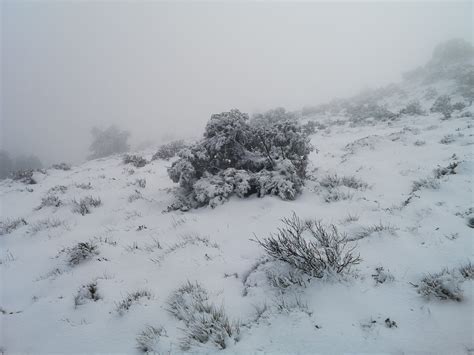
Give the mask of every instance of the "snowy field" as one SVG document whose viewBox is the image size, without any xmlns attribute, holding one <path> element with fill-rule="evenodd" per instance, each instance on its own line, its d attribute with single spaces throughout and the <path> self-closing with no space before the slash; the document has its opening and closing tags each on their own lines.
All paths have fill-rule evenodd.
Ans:
<svg viewBox="0 0 474 355">
<path fill-rule="evenodd" d="M 294 201 L 283 201 L 276 197 L 232 199 L 217 208 L 206 207 L 183 212 L 163 212 L 171 202 L 170 188 L 175 186 L 166 173 L 172 161 L 155 160 L 140 169 L 124 164 L 121 156 L 91 161 L 67 171 L 50 169 L 33 175 L 38 184 L 28 185 L 6 179 L 0 183 L 1 215 L 4 221 L 0 244 L 1 295 L 0 300 L 0 344 L 4 353 L 139 353 L 136 337 L 148 328 L 147 350 L 165 354 L 186 352 L 234 354 L 297 353 L 419 353 L 464 354 L 474 352 L 473 333 L 473 280 L 457 274 L 457 269 L 473 260 L 473 233 L 467 222 L 473 215 L 473 162 L 472 117 L 466 114 L 471 108 L 456 111 L 446 120 L 441 113 L 428 113 L 434 99 L 424 99 L 427 86 L 406 84 L 404 96 L 391 95 L 380 101 L 392 110 L 400 110 L 410 100 L 419 99 L 427 115 L 404 115 L 394 120 L 351 124 L 345 116 L 309 115 L 302 119 L 325 123 L 310 139 L 316 150 L 311 153 L 307 180 L 302 194 Z M 324 225 L 333 224 L 350 238 L 362 260 L 346 276 L 320 279 L 297 275 L 295 281 L 284 262 L 272 260 L 255 240 L 265 238 L 282 226 L 280 219 L 294 213 L 301 218 L 321 220 Z M 188 323 L 169 311 L 171 294 L 189 281 L 193 285 L 200 284 L 208 301 L 223 309 L 231 321 L 239 324 L 221 348 L 213 343 L 190 342 L 185 348 Z M 446 300 L 421 295 L 419 290 L 423 277 L 446 269 L 460 300 Z M 339 177 L 355 177 L 359 185 L 327 187 L 327 177 L 335 174 Z M 100 204 L 81 215 L 75 203 L 88 196 L 100 199 Z M 79 242 L 88 242 L 92 248 L 83 260 L 75 247 Z M 439 93 L 453 93 L 451 82 L 440 82 L 436 88 Z M 6 231 L 7 219 L 24 219 Z M 138 152 L 149 160 L 154 152 Z"/>
</svg>

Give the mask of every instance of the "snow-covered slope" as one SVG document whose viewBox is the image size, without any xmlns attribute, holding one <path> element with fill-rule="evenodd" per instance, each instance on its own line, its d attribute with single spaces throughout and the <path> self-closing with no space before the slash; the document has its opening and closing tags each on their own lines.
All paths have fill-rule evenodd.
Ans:
<svg viewBox="0 0 474 355">
<path fill-rule="evenodd" d="M 327 114 L 305 118 L 323 120 L 327 127 L 312 136 L 312 143 L 317 149 L 311 156 L 309 179 L 302 194 L 294 201 L 283 201 L 275 197 L 234 199 L 214 209 L 208 207 L 185 212 L 162 213 L 171 202 L 170 188 L 174 185 L 168 177 L 166 169 L 170 162 L 156 160 L 139 169 L 124 165 L 120 157 L 92 161 L 65 171 L 51 169 L 35 175 L 36 186 L 9 180 L 0 183 L 1 215 L 3 220 L 21 218 L 18 227 L 0 236 L 1 255 L 0 346 L 8 353 L 136 353 L 136 336 L 148 325 L 166 329 L 153 346 L 160 353 L 179 353 L 185 325 L 167 311 L 167 301 L 174 290 L 188 282 L 199 282 L 208 292 L 210 301 L 224 308 L 229 317 L 241 322 L 238 342 L 228 341 L 223 351 L 210 343 L 200 345 L 192 344 L 190 351 L 232 353 L 334 353 L 347 352 L 434 353 L 455 354 L 473 351 L 473 280 L 462 281 L 463 297 L 461 302 L 422 297 L 415 287 L 426 274 L 456 268 L 473 260 L 473 234 L 466 220 L 473 215 L 472 169 L 473 163 L 472 117 L 466 116 L 469 107 L 445 119 L 438 113 L 415 116 L 404 115 L 392 121 L 355 124 Z M 356 242 L 362 261 L 349 276 L 337 279 L 303 279 L 302 284 L 275 285 L 275 275 L 285 275 L 285 264 L 266 260 L 264 251 L 253 239 L 267 236 L 281 225 L 280 219 L 294 213 L 303 218 L 321 219 L 324 224 L 334 224 Z M 408 100 L 419 99 L 426 112 L 434 100 L 424 98 L 425 86 L 406 86 L 404 97 L 390 96 L 383 101 L 390 110 L 401 109 Z M 357 189 L 342 186 L 331 192 L 320 183 L 329 174 L 353 176 L 368 184 Z M 80 242 L 90 242 L 98 247 L 95 254 L 77 265 L 71 264 L 71 249 Z M 101 205 L 84 215 L 74 212 L 75 202 L 87 196 L 101 199 Z M 99 296 L 98 300 L 76 298 L 81 287 L 95 282 Z M 120 302 L 140 289 L 150 291 L 122 312 L 117 311 Z M 374 277 L 381 266 L 388 276 L 387 281 L 377 283 Z M 53 206 L 38 208 L 47 195 L 57 197 Z M 453 92 L 448 81 L 437 86 L 438 93 Z M 433 170 L 451 165 L 450 173 L 434 175 Z M 412 191 L 415 180 L 423 185 Z"/>
</svg>

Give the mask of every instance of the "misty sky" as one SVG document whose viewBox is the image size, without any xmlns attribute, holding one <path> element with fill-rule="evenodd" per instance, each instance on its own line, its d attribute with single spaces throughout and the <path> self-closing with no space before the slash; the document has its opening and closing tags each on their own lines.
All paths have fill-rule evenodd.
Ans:
<svg viewBox="0 0 474 355">
<path fill-rule="evenodd" d="M 324 102 L 334 97 L 351 95 L 363 88 L 383 85 L 400 79 L 401 73 L 425 63 L 438 42 L 455 37 L 472 41 L 472 2 L 439 2 L 365 3 L 355 2 L 309 3 L 305 2 L 177 3 L 132 1 L 74 2 L 66 1 L 2 2 L 1 26 L 1 92 L 0 145 L 14 154 L 35 153 L 48 164 L 57 161 L 78 162 L 85 158 L 90 140 L 89 130 L 93 125 L 104 126 L 114 123 L 131 130 L 134 144 L 149 140 L 158 145 L 165 135 L 199 136 L 210 114 L 236 108 L 250 113 L 280 106 L 293 109 Z"/>
</svg>

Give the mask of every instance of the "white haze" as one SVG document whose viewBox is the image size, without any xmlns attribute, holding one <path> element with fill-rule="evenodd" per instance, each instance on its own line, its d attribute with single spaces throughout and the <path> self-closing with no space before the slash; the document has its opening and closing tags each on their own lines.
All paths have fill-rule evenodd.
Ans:
<svg viewBox="0 0 474 355">
<path fill-rule="evenodd" d="M 455 37 L 472 41 L 472 2 L 332 3 L 300 3 L 286 2 L 229 3 L 105 2 L 76 2 L 68 1 L 34 2 L 2 1 L 1 32 L 1 147 L 15 155 L 35 153 L 46 163 L 61 161 L 79 162 L 85 158 L 90 139 L 89 129 L 93 126 L 105 126 L 113 123 L 130 130 L 135 144 L 148 140 L 157 145 L 167 136 L 199 136 L 210 114 L 236 108 L 249 113 L 279 106 L 294 109 L 327 101 L 334 97 L 351 95 L 366 87 L 380 86 L 399 79 L 402 72 L 423 64 L 429 59 L 433 47 L 441 41 Z"/>
</svg>

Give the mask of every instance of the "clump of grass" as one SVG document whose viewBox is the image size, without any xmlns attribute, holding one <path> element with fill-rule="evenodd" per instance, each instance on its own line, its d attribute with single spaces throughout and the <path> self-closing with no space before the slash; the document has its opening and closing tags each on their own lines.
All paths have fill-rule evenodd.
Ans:
<svg viewBox="0 0 474 355">
<path fill-rule="evenodd" d="M 46 218 L 33 223 L 30 226 L 30 231 L 34 234 L 44 230 L 49 229 L 57 228 L 61 226 L 64 226 L 64 222 L 56 218 Z"/>
<path fill-rule="evenodd" d="M 19 228 L 28 224 L 25 219 L 21 218 L 13 218 L 15 219 L 6 218 L 8 219 L 0 220 L 0 235 L 5 235 L 9 234 L 15 230 Z"/>
<path fill-rule="evenodd" d="M 326 188 L 331 189 L 343 186 L 353 189 L 360 190 L 365 190 L 368 186 L 368 184 L 358 178 L 354 176 L 343 176 L 341 177 L 336 174 L 332 175 L 327 175 L 322 178 L 320 182 L 320 185 Z"/>
<path fill-rule="evenodd" d="M 151 299 L 152 295 L 150 291 L 146 290 L 137 290 L 136 292 L 130 293 L 121 301 L 116 305 L 116 312 L 121 315 L 128 311 L 133 304 L 138 303 L 141 298 L 144 298 Z"/>
<path fill-rule="evenodd" d="M 193 344 L 203 344 L 210 343 L 221 349 L 227 348 L 231 340 L 238 341 L 240 332 L 240 327 L 238 323 L 230 320 L 226 314 L 223 306 L 217 307 L 213 304 L 209 302 L 209 297 L 207 291 L 198 283 L 192 283 L 188 282 L 173 292 L 168 301 L 168 311 L 178 319 L 184 321 L 186 326 L 184 330 L 184 336 L 181 342 L 181 350 L 189 350 Z"/>
<path fill-rule="evenodd" d="M 355 236 L 352 236 L 349 240 L 353 241 L 365 238 L 375 233 L 379 233 L 386 232 L 390 234 L 394 235 L 398 228 L 388 224 L 386 225 L 379 222 L 378 224 L 370 225 L 372 226 L 363 227 L 361 231 L 356 234 Z"/>
<path fill-rule="evenodd" d="M 137 345 L 138 350 L 144 353 L 154 353 L 158 352 L 159 339 L 164 336 L 167 337 L 166 330 L 162 327 L 156 327 L 148 325 L 138 335 L 136 339 Z"/>
</svg>

